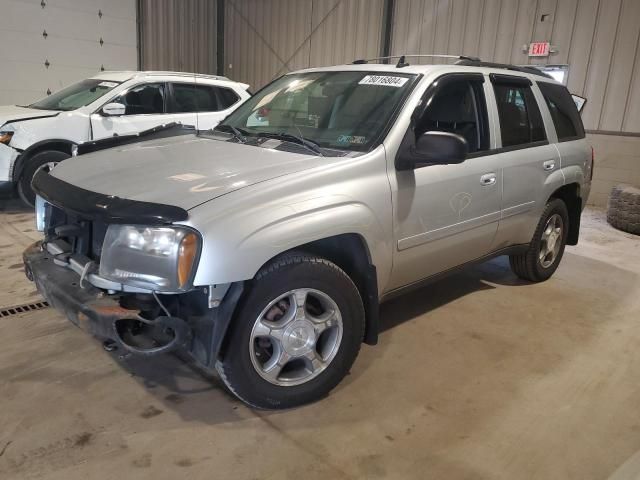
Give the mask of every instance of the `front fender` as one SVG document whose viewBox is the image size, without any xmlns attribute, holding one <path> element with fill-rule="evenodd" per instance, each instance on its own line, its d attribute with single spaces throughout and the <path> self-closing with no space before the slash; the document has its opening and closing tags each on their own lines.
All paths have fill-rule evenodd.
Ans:
<svg viewBox="0 0 640 480">
<path fill-rule="evenodd" d="M 371 257 L 380 257 L 376 253 L 386 241 L 384 230 L 372 211 L 365 204 L 349 201 L 344 201 L 338 204 L 329 205 L 304 211 L 296 212 L 293 206 L 283 207 L 280 212 L 272 212 L 271 216 L 283 215 L 281 217 L 268 222 L 256 229 L 234 238 L 227 235 L 213 240 L 206 234 L 200 263 L 194 281 L 195 285 L 206 285 L 226 283 L 253 278 L 262 266 L 277 255 L 310 242 L 344 234 L 357 234 L 363 238 Z"/>
<path fill-rule="evenodd" d="M 269 260 L 282 253 L 314 241 L 345 234 L 358 234 L 365 243 L 371 263 L 376 266 L 379 288 L 383 289 L 390 273 L 393 239 L 391 195 L 384 162 L 384 152 L 380 151 L 363 159 L 346 159 L 337 165 L 283 177 L 232 192 L 193 209 L 186 224 L 201 232 L 203 239 L 203 247 L 194 281 L 197 286 L 228 283 L 251 279 Z"/>
<path fill-rule="evenodd" d="M 344 199 L 344 203 L 338 203 L 313 209 L 299 213 L 291 212 L 291 215 L 284 215 L 278 220 L 262 227 L 249 235 L 238 244 L 238 252 L 247 252 L 263 248 L 275 251 L 284 251 L 309 242 L 346 233 L 356 233 L 370 231 L 376 222 L 374 215 L 365 205 Z"/>
</svg>

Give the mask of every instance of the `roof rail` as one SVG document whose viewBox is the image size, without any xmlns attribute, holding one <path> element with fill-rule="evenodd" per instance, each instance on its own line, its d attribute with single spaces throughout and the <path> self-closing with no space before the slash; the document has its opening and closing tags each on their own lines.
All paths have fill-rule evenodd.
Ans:
<svg viewBox="0 0 640 480">
<path fill-rule="evenodd" d="M 487 62 L 465 59 L 461 59 L 455 63 L 456 65 L 467 66 L 474 66 L 492 68 L 503 69 L 525 73 L 527 73 L 553 79 L 554 78 L 550 75 L 541 71 L 533 66 L 516 66 L 516 65 Z"/>
<path fill-rule="evenodd" d="M 138 72 L 133 72 L 138 76 L 177 76 L 189 78 L 194 78 L 192 77 L 219 80 L 230 81 L 229 77 L 217 75 L 203 74 L 186 72 L 164 71 L 140 71 Z"/>
<path fill-rule="evenodd" d="M 437 54 L 405 54 L 403 55 L 399 55 L 376 57 L 368 59 L 358 59 L 352 62 L 352 64 L 366 64 L 372 61 L 379 60 L 399 59 L 396 65 L 397 68 L 401 68 L 410 65 L 405 61 L 407 57 L 418 58 L 441 58 L 456 59 L 460 61 L 466 61 L 481 62 L 481 60 L 477 57 L 459 55 Z"/>
</svg>

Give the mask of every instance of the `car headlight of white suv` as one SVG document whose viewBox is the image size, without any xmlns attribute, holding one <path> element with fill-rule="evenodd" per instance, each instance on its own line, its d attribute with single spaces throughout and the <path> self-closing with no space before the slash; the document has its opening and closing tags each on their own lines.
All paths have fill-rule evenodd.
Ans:
<svg viewBox="0 0 640 480">
<path fill-rule="evenodd" d="M 35 199 L 36 231 L 43 232 L 46 227 L 47 217 L 50 210 L 47 206 L 47 202 L 41 197 L 37 195 Z"/>
<path fill-rule="evenodd" d="M 201 244 L 200 236 L 193 230 L 182 227 L 158 227 L 131 225 L 110 225 L 105 236 L 100 262 L 99 272 L 100 276 L 119 283 L 155 291 L 176 292 L 187 290 L 192 282 Z"/>
</svg>

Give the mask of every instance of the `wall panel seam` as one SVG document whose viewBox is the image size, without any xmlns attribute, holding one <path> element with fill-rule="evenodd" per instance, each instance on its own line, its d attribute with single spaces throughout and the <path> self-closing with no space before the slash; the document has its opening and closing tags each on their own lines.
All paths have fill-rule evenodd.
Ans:
<svg viewBox="0 0 640 480">
<path fill-rule="evenodd" d="M 604 89 L 604 93 L 598 119 L 598 129 L 600 129 L 602 122 L 602 116 L 604 111 L 605 111 L 607 100 L 609 96 L 608 86 L 611 73 L 612 66 L 618 46 L 619 37 L 620 33 L 620 20 L 624 4 L 624 0 L 620 0 L 619 10 L 615 30 L 613 50 L 609 60 L 607 72 Z"/>
<path fill-rule="evenodd" d="M 637 61 L 640 54 L 640 29 L 638 29 L 636 41 L 635 52 L 631 70 L 631 74 L 628 89 L 627 87 L 627 92 L 625 104 L 623 111 L 621 126 L 621 130 L 623 131 L 626 129 L 628 108 L 630 104 L 634 83 L 634 75 L 640 75 L 640 71 L 636 72 Z"/>
<path fill-rule="evenodd" d="M 598 6 L 596 10 L 596 15 L 592 37 L 590 45 L 589 54 L 583 83 L 581 91 L 581 94 L 584 95 L 588 78 L 589 78 L 591 64 L 593 53 L 594 48 L 593 47 L 597 32 L 598 28 L 600 7 L 601 7 L 602 0 L 598 0 Z"/>
</svg>

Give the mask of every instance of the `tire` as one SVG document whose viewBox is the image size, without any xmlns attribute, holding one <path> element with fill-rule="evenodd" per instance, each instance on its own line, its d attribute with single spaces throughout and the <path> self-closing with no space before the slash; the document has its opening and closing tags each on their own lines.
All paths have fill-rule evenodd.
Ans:
<svg viewBox="0 0 640 480">
<path fill-rule="evenodd" d="M 615 185 L 610 193 L 607 214 L 607 220 L 609 224 L 618 229 L 633 234 L 640 235 L 640 189 L 629 185 Z"/>
<path fill-rule="evenodd" d="M 281 409 L 294 407 L 318 400 L 328 394 L 348 373 L 359 352 L 363 339 L 365 326 L 363 302 L 351 278 L 336 265 L 326 259 L 301 253 L 296 253 L 275 259 L 256 275 L 232 322 L 225 344 L 222 360 L 216 363 L 216 369 L 228 389 L 243 402 L 253 407 L 264 409 Z M 322 332 L 315 320 L 326 322 L 327 327 Z M 290 356 L 289 360 L 275 363 L 275 359 Z M 312 364 L 309 356 L 317 358 Z M 305 309 L 295 308 L 302 303 Z M 265 330 L 265 324 L 269 325 L 270 330 Z"/>
<path fill-rule="evenodd" d="M 31 183 L 35 175 L 39 170 L 44 169 L 48 171 L 54 166 L 64 160 L 70 158 L 69 154 L 63 152 L 52 150 L 48 150 L 37 153 L 28 159 L 17 185 L 18 193 L 22 201 L 28 206 L 33 207 L 35 203 L 35 192 L 32 190 Z"/>
<path fill-rule="evenodd" d="M 539 282 L 544 281 L 551 277 L 556 270 L 562 258 L 566 244 L 569 228 L 569 219 L 567 207 L 561 199 L 551 199 L 547 204 L 538 224 L 527 251 L 521 254 L 509 256 L 510 265 L 513 272 L 520 278 L 533 282 Z M 549 240 L 545 239 L 551 226 L 558 226 L 558 218 L 561 222 L 559 233 L 556 228 L 551 228 L 555 232 L 553 245 L 558 247 L 549 249 Z"/>
</svg>

